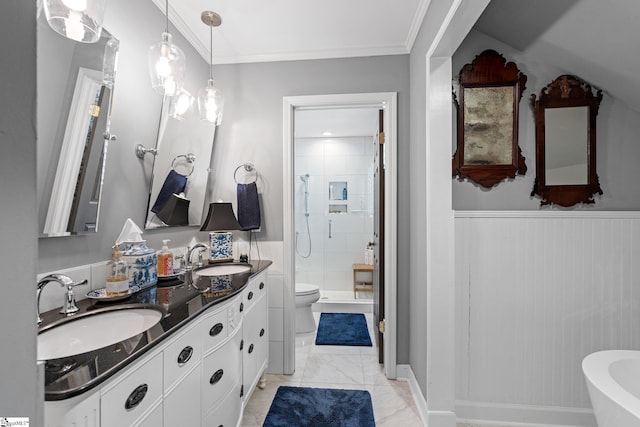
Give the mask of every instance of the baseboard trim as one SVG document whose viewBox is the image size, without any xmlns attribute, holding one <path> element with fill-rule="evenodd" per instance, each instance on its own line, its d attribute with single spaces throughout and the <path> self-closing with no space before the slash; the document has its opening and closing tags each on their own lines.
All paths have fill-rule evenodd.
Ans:
<svg viewBox="0 0 640 427">
<path fill-rule="evenodd" d="M 525 405 L 500 404 L 483 402 L 461 401 L 456 401 L 456 414 L 458 423 L 480 424 L 496 426 L 523 427 L 598 427 L 592 410 L 579 408 L 556 407 Z"/>
<path fill-rule="evenodd" d="M 401 364 L 396 366 L 397 380 L 406 380 L 409 384 L 413 399 L 417 407 L 420 417 L 424 426 L 427 426 L 427 404 L 416 378 L 409 364 Z"/>
</svg>

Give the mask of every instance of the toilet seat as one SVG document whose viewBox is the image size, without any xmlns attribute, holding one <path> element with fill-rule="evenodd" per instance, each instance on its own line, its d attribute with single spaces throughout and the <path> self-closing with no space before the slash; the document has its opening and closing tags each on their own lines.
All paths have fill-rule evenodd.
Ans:
<svg viewBox="0 0 640 427">
<path fill-rule="evenodd" d="M 318 286 L 306 283 L 296 283 L 296 289 L 295 287 L 296 292 L 296 296 L 302 296 L 315 294 L 315 293 L 319 292 L 319 288 Z"/>
</svg>

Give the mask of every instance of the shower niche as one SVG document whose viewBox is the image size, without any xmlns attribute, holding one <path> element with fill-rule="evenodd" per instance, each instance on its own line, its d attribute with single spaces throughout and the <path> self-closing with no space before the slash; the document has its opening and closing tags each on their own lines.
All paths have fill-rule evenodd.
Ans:
<svg viewBox="0 0 640 427">
<path fill-rule="evenodd" d="M 348 199 L 348 183 L 345 181 L 329 181 L 329 200 L 330 202 L 328 208 L 329 213 L 348 213 L 348 207 L 347 203 Z"/>
</svg>

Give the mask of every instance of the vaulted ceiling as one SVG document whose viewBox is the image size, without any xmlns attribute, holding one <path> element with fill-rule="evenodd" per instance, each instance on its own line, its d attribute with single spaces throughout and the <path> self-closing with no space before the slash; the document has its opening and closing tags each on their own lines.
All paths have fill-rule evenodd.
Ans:
<svg viewBox="0 0 640 427">
<path fill-rule="evenodd" d="M 637 47 L 640 42 L 640 3 L 636 0 L 616 0 L 612 1 L 592 0 L 493 0 L 476 24 L 476 29 L 525 53 L 530 57 L 559 68 L 565 73 L 575 75 L 612 96 L 622 101 L 635 111 L 640 111 L 640 54 Z"/>
</svg>

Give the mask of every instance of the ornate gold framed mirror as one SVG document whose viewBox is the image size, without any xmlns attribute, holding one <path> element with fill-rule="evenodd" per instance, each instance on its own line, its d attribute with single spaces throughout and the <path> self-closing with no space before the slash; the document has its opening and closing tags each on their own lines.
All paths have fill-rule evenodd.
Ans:
<svg viewBox="0 0 640 427">
<path fill-rule="evenodd" d="M 541 199 L 541 205 L 555 204 L 568 208 L 578 203 L 594 203 L 593 196 L 597 194 L 603 195 L 596 170 L 596 119 L 602 96 L 601 89 L 594 96 L 591 86 L 575 76 L 563 74 L 541 90 L 539 98 L 531 94 L 531 102 L 534 108 L 536 128 L 536 177 L 531 195 L 538 195 Z"/>
<path fill-rule="evenodd" d="M 525 175 L 527 168 L 518 143 L 518 122 L 519 110 L 518 106 L 524 90 L 527 78 L 513 62 L 507 62 L 503 56 L 494 50 L 485 50 L 473 60 L 472 64 L 466 64 L 461 70 L 458 77 L 458 92 L 456 97 L 458 113 L 457 126 L 457 149 L 453 159 L 453 176 L 462 179 L 467 178 L 489 189 L 506 178 L 514 178 L 516 174 Z"/>
</svg>

